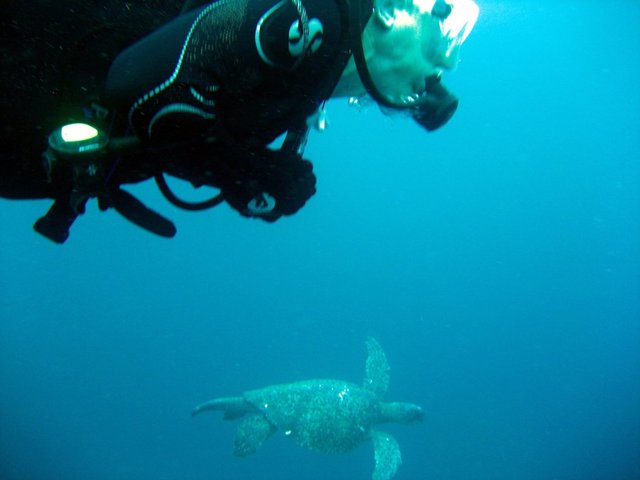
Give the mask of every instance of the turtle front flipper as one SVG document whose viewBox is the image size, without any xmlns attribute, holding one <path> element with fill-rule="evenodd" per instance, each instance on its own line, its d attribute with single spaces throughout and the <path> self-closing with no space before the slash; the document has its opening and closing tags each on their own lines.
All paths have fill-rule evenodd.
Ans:
<svg viewBox="0 0 640 480">
<path fill-rule="evenodd" d="M 242 397 L 224 397 L 208 401 L 197 406 L 192 412 L 192 417 L 205 411 L 225 411 L 223 418 L 226 420 L 231 420 L 240 418 L 249 413 L 253 413 L 257 412 L 256 408 Z"/>
<path fill-rule="evenodd" d="M 374 446 L 375 469 L 371 480 L 390 480 L 395 474 L 398 467 L 402 462 L 400 449 L 398 444 L 394 437 L 386 433 L 378 431 L 372 431 L 371 435 Z"/>
<path fill-rule="evenodd" d="M 241 457 L 247 456 L 255 452 L 262 444 L 266 440 L 277 430 L 262 414 L 255 414 L 248 416 L 239 424 L 234 441 L 234 454 Z"/>
<path fill-rule="evenodd" d="M 369 337 L 366 343 L 368 352 L 368 356 L 366 362 L 366 375 L 363 384 L 363 388 L 370 391 L 381 400 L 386 393 L 389 382 L 389 365 L 385 354 L 379 343 L 374 338 Z"/>
</svg>

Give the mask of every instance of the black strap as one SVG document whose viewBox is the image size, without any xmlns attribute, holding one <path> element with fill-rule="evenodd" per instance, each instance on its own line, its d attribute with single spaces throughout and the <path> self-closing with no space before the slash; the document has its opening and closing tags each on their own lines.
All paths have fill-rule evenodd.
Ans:
<svg viewBox="0 0 640 480">
<path fill-rule="evenodd" d="M 159 189 L 168 201 L 177 207 L 180 208 L 191 211 L 199 211 L 208 209 L 218 205 L 224 201 L 222 193 L 220 193 L 208 200 L 197 202 L 188 202 L 181 199 L 175 195 L 168 185 L 162 172 L 158 172 L 154 177 Z"/>
<path fill-rule="evenodd" d="M 402 109 L 413 108 L 413 105 L 410 106 L 398 104 L 393 102 L 381 93 L 374 82 L 367 66 L 363 48 L 362 34 L 368 20 L 363 17 L 362 8 L 359 8 L 358 2 L 354 2 L 351 11 L 351 15 L 355 22 L 355 26 L 351 29 L 352 39 L 352 46 L 354 58 L 360 79 L 368 94 L 379 104 L 386 107 L 396 109 L 400 108 Z"/>
<path fill-rule="evenodd" d="M 150 209 L 129 193 L 119 188 L 116 188 L 109 191 L 109 200 L 114 209 L 124 217 L 141 228 L 166 238 L 171 238 L 175 236 L 177 230 L 175 226 L 172 222 L 156 212 Z"/>
</svg>

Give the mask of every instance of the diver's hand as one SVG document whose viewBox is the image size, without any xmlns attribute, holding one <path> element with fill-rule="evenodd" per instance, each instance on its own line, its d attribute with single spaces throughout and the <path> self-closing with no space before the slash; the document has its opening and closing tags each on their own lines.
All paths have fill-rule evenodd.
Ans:
<svg viewBox="0 0 640 480">
<path fill-rule="evenodd" d="M 316 180 L 311 163 L 297 154 L 267 149 L 236 155 L 232 164 L 227 164 L 228 169 L 219 186 L 227 203 L 241 214 L 248 217 L 255 217 L 272 222 L 284 215 L 291 215 L 297 212 L 315 192 Z"/>
</svg>

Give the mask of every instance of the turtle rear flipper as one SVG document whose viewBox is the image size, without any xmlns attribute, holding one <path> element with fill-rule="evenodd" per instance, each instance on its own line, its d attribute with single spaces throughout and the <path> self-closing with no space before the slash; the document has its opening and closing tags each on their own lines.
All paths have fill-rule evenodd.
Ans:
<svg viewBox="0 0 640 480">
<path fill-rule="evenodd" d="M 239 424 L 234 441 L 234 454 L 241 457 L 247 456 L 255 452 L 262 444 L 266 440 L 277 430 L 263 415 L 258 414 L 248 416 Z"/>
<path fill-rule="evenodd" d="M 379 343 L 374 338 L 369 337 L 366 343 L 368 352 L 368 356 L 366 362 L 366 373 L 362 388 L 368 390 L 381 399 L 386 393 L 389 382 L 389 365 L 385 354 Z"/>
<path fill-rule="evenodd" d="M 375 469 L 371 480 L 390 480 L 395 474 L 398 467 L 402 462 L 399 446 L 395 438 L 388 434 L 378 431 L 372 431 L 372 439 L 374 446 Z"/>
</svg>

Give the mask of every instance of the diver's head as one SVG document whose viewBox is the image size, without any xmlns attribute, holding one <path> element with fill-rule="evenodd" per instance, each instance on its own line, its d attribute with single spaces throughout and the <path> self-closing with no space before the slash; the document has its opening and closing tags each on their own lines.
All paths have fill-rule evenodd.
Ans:
<svg viewBox="0 0 640 480">
<path fill-rule="evenodd" d="M 457 106 L 457 100 L 439 82 L 442 71 L 453 70 L 458 64 L 460 47 L 471 31 L 477 19 L 479 9 L 473 0 L 373 0 L 373 14 L 364 27 L 361 41 L 354 41 L 354 61 L 347 68 L 336 91 L 336 96 L 369 94 L 381 105 L 386 108 L 409 111 L 420 124 L 429 130 L 435 130 L 449 119 Z"/>
<path fill-rule="evenodd" d="M 458 64 L 460 47 L 472 29 L 477 18 L 479 9 L 472 0 L 375 0 L 373 15 L 365 28 L 362 39 L 367 66 L 378 90 L 390 100 L 400 104 L 408 104 L 416 101 L 418 96 L 424 92 L 426 78 L 454 69 Z"/>
</svg>

